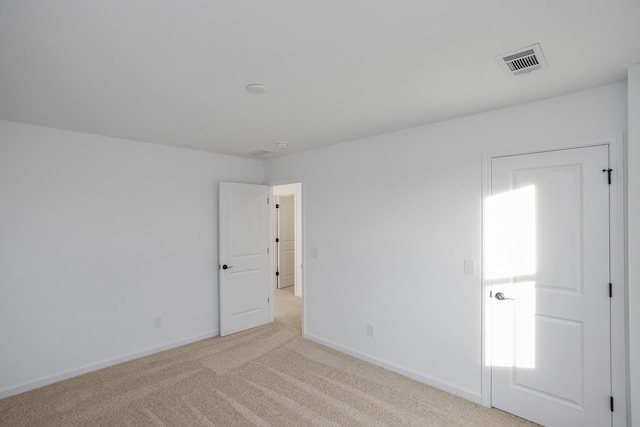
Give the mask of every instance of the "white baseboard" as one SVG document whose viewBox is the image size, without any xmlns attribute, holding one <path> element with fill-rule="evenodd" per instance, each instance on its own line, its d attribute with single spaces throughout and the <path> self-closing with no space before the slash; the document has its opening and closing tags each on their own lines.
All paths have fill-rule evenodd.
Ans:
<svg viewBox="0 0 640 427">
<path fill-rule="evenodd" d="M 175 341 L 158 346 L 106 360 L 86 365 L 49 376 L 0 390 L 0 399 L 5 398 L 25 392 L 51 384 L 87 373 L 153 354 L 185 345 L 205 339 L 219 336 L 219 331 L 216 330 L 211 332 Z"/>
<path fill-rule="evenodd" d="M 0 399 L 6 398 L 15 395 L 87 373 L 125 362 L 213 337 L 219 336 L 219 331 L 212 332 L 176 341 L 103 361 L 87 365 L 4 389 L 0 391 Z M 305 333 L 304 338 L 354 357 L 372 364 L 458 396 L 478 404 L 482 403 L 481 394 L 445 381 L 426 376 L 409 369 L 403 368 L 390 362 L 380 359 L 330 341 L 325 340 L 312 334 Z"/>
<path fill-rule="evenodd" d="M 409 369 L 404 368 L 392 363 L 366 354 L 330 341 L 325 340 L 312 334 L 304 333 L 303 337 L 317 343 L 349 355 L 372 364 L 402 375 L 428 385 L 442 390 L 478 404 L 482 404 L 482 394 L 463 387 L 458 386 L 449 382 L 426 376 Z"/>
</svg>

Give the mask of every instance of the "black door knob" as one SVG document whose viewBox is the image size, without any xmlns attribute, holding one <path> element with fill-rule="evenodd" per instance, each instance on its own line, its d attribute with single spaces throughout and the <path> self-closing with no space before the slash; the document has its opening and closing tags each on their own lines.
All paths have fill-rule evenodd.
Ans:
<svg viewBox="0 0 640 427">
<path fill-rule="evenodd" d="M 501 292 L 499 292 L 495 294 L 495 298 L 501 301 L 504 300 L 512 300 L 512 298 L 508 298 Z"/>
</svg>

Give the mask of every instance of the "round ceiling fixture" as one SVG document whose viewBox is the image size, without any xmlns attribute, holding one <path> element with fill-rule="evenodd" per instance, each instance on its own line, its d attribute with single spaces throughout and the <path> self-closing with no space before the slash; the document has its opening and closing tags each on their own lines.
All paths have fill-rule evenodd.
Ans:
<svg viewBox="0 0 640 427">
<path fill-rule="evenodd" d="M 283 149 L 289 148 L 288 147 L 288 142 L 284 141 L 281 141 L 276 144 L 278 148 Z"/>
<path fill-rule="evenodd" d="M 246 90 L 251 93 L 256 94 L 262 94 L 266 93 L 267 89 L 268 88 L 264 85 L 260 84 L 250 84 L 246 86 Z"/>
</svg>

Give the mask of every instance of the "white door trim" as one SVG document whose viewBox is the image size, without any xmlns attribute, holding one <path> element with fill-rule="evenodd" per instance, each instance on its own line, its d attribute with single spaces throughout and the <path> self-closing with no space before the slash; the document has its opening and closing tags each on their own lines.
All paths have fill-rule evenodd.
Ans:
<svg viewBox="0 0 640 427">
<path fill-rule="evenodd" d="M 296 296 L 301 297 L 302 293 L 301 285 L 302 281 L 302 246 L 301 242 L 302 230 L 302 203 L 301 198 L 302 186 L 302 182 L 294 182 L 296 183 L 284 184 L 280 184 L 272 186 L 274 197 L 290 195 L 294 197 L 295 231 L 295 240 L 296 266 L 294 284 L 294 292 Z"/>
<path fill-rule="evenodd" d="M 300 258 L 297 262 L 300 269 L 296 271 L 296 287 L 300 278 L 300 290 L 302 301 L 302 336 L 307 338 L 306 325 L 306 306 L 307 302 L 306 283 L 306 274 L 305 231 L 305 202 L 304 191 L 305 183 L 303 177 L 295 177 L 291 178 L 270 181 L 266 184 L 270 186 L 270 198 L 273 199 L 273 187 L 276 186 L 294 184 L 300 184 L 300 192 L 295 194 L 296 200 L 296 207 L 299 208 L 299 214 L 295 213 L 300 221 L 296 226 L 300 231 L 300 237 L 296 236 L 297 251 L 299 250 Z M 271 279 L 271 287 L 273 290 L 275 283 L 275 262 L 271 258 L 270 263 L 272 271 L 270 273 Z M 270 216 L 270 222 L 271 226 L 270 235 L 274 236 L 274 218 Z M 275 242 L 270 242 L 270 251 L 272 254 L 275 250 Z M 273 209 L 270 209 L 270 215 L 273 215 Z"/>
<path fill-rule="evenodd" d="M 551 146 L 526 149 L 503 150 L 492 152 L 482 152 L 482 202 L 484 211 L 484 202 L 491 193 L 491 159 L 511 155 L 518 155 L 557 150 L 603 145 L 609 145 L 610 166 L 613 170 L 610 194 L 610 269 L 613 286 L 613 296 L 611 300 L 611 368 L 612 392 L 615 402 L 612 426 L 617 427 L 626 426 L 629 418 L 627 400 L 627 375 L 626 338 L 627 328 L 625 315 L 627 288 L 625 267 L 624 184 L 623 134 L 618 133 L 595 138 L 583 139 Z M 487 330 L 491 307 L 489 296 L 490 282 L 484 279 L 485 243 L 484 214 L 483 212 L 482 229 L 482 320 L 482 346 L 481 353 L 482 369 L 481 375 L 482 383 L 482 405 L 488 407 L 492 406 L 491 393 L 491 366 L 488 366 L 487 350 L 490 344 Z"/>
</svg>

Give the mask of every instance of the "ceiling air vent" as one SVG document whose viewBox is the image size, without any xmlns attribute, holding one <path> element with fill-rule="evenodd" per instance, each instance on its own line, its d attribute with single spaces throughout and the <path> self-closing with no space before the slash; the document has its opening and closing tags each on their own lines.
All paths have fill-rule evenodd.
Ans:
<svg viewBox="0 0 640 427">
<path fill-rule="evenodd" d="M 539 44 L 535 44 L 521 49 L 498 56 L 496 59 L 506 73 L 512 76 L 528 73 L 532 71 L 548 68 L 546 60 Z"/>
<path fill-rule="evenodd" d="M 250 153 L 250 155 L 254 157 L 264 157 L 274 153 L 272 152 L 274 151 L 262 150 L 257 150 Z"/>
</svg>

